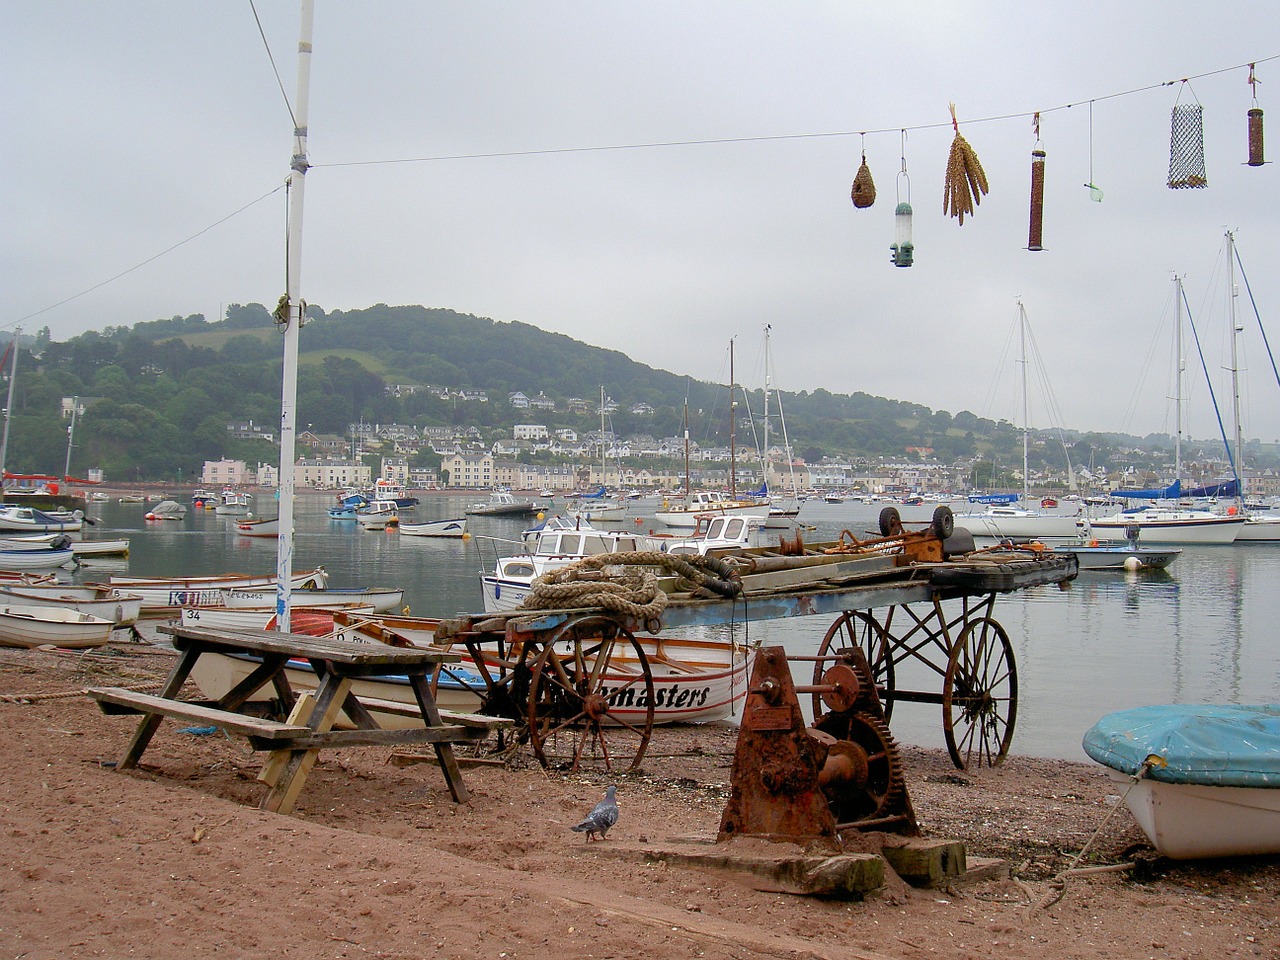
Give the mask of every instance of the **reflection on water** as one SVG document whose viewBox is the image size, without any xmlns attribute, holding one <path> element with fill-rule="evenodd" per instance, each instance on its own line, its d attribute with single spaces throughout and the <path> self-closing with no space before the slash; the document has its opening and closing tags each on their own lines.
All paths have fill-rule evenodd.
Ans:
<svg viewBox="0 0 1280 960">
<path fill-rule="evenodd" d="M 1280 702 L 1280 660 L 1275 653 L 1276 626 L 1280 618 L 1280 546 L 1256 545 L 1233 547 L 1187 547 L 1169 571 L 1084 573 L 1069 588 L 1043 587 L 998 597 L 993 615 L 1008 630 L 1018 663 L 1019 707 L 1013 750 L 1020 753 L 1080 759 L 1082 734 L 1104 713 L 1144 704 Z M 353 522 L 328 519 L 329 497 L 303 495 L 296 503 L 295 569 L 325 565 L 333 585 L 400 587 L 413 614 L 444 617 L 483 609 L 478 576 L 493 555 L 475 540 L 441 540 L 359 530 Z M 93 506 L 100 523 L 86 531 L 85 538 L 130 536 L 132 553 L 127 561 L 103 558 L 80 570 L 80 580 L 105 579 L 112 571 L 141 576 L 209 575 L 228 572 L 269 573 L 275 570 L 275 541 L 239 537 L 231 520 L 192 510 L 184 521 L 145 522 L 145 505 L 107 503 Z M 794 655 L 815 652 L 834 617 L 807 617 L 707 627 L 714 635 L 783 645 Z M 845 529 L 860 537 L 873 537 L 880 505 L 812 501 L 802 511 L 807 542 L 835 539 Z M 900 741 L 941 746 L 941 710 L 937 705 L 900 703 L 894 711 L 892 729 Z M 526 521 L 470 516 L 467 528 L 477 537 L 517 538 Z M 474 496 L 426 497 L 416 510 L 419 519 L 458 517 Z M 899 670 L 899 688 L 941 691 L 941 675 L 918 665 Z M 640 501 L 623 522 L 640 531 L 651 530 L 653 502 Z M 933 508 L 901 508 L 904 521 L 927 521 Z M 810 665 L 797 672 L 807 682 Z"/>
</svg>

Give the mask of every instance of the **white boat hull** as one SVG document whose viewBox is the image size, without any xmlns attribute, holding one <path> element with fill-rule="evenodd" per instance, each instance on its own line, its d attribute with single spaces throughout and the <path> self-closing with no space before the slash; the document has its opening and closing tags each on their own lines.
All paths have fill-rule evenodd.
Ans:
<svg viewBox="0 0 1280 960">
<path fill-rule="evenodd" d="M 328 589 L 298 588 L 291 591 L 290 599 L 291 605 L 303 608 L 315 608 L 319 607 L 336 608 L 346 604 L 359 604 L 368 606 L 377 612 L 387 612 L 399 610 L 403 606 L 404 592 L 398 588 L 340 588 Z M 224 592 L 224 606 L 230 609 L 243 609 L 274 606 L 275 585 L 264 588 L 239 590 L 230 588 Z"/>
<path fill-rule="evenodd" d="M 1239 543 L 1269 543 L 1280 542 L 1280 517 L 1267 517 L 1249 516 L 1238 532 L 1234 542 Z"/>
<path fill-rule="evenodd" d="M 1051 539 L 1074 538 L 1078 535 L 1077 519 L 1076 515 L 1063 515 L 1027 513 L 1023 515 L 989 513 L 956 515 L 954 519 L 955 526 L 967 529 L 976 537 L 999 539 Z"/>
<path fill-rule="evenodd" d="M 11 571 L 44 570 L 53 570 L 73 561 L 74 555 L 70 548 L 56 550 L 45 547 L 37 550 L 25 549 L 6 551 L 0 551 L 0 569 Z"/>
<path fill-rule="evenodd" d="M 110 641 L 113 621 L 72 610 L 28 605 L 0 605 L 0 645 L 32 648 L 44 645 L 52 645 L 65 648 L 81 648 L 103 645 Z"/>
<path fill-rule="evenodd" d="M 1140 570 L 1163 569 L 1172 564 L 1181 554 L 1181 548 L 1163 549 L 1119 545 L 1093 546 L 1054 546 L 1053 554 L 1071 554 L 1076 556 L 1079 570 Z"/>
<path fill-rule="evenodd" d="M 1126 528 L 1135 524 L 1140 530 L 1139 541 L 1144 544 L 1205 544 L 1224 545 L 1233 543 L 1245 522 L 1244 517 L 1212 517 L 1157 520 L 1120 515 L 1120 516 L 1087 521 L 1088 534 L 1092 539 L 1123 542 L 1129 539 Z M 1081 528 L 1085 530 L 1085 522 L 1081 520 Z"/>
<path fill-rule="evenodd" d="M 401 535 L 446 538 L 463 538 L 466 534 L 466 518 L 460 518 L 418 522 L 408 522 L 400 521 L 398 528 Z"/>
<path fill-rule="evenodd" d="M 136 595 L 98 588 L 59 584 L 0 587 L 1 602 L 15 605 L 48 607 L 72 610 L 112 621 L 116 627 L 130 626 L 137 621 L 141 613 L 142 598 Z"/>
<path fill-rule="evenodd" d="M 112 575 L 109 579 L 109 584 L 119 590 L 140 595 L 144 614 L 159 614 L 176 611 L 184 606 L 217 607 L 225 606 L 226 590 L 244 590 L 259 588 L 274 590 L 277 581 L 275 575 L 253 576 L 199 577 L 182 579 L 140 578 Z M 327 583 L 327 575 L 322 567 L 312 571 L 293 574 L 292 590 L 299 590 L 309 586 L 324 587 Z"/>
<path fill-rule="evenodd" d="M 1280 788 L 1219 786 L 1192 784 L 1173 784 L 1142 777 L 1128 790 L 1131 778 L 1125 774 L 1107 767 L 1108 777 L 1127 788 L 1126 803 L 1154 847 L 1165 856 L 1176 859 L 1280 854 Z"/>
<path fill-rule="evenodd" d="M 697 529 L 700 519 L 709 516 L 741 516 L 757 518 L 762 525 L 768 517 L 769 505 L 747 504 L 740 505 L 708 505 L 687 509 L 672 509 L 655 511 L 654 518 L 657 522 L 674 529 Z"/>
</svg>

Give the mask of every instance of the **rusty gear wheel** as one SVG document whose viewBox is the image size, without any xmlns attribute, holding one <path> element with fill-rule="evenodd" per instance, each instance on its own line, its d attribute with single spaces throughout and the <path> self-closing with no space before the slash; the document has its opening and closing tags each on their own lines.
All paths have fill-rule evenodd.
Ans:
<svg viewBox="0 0 1280 960">
<path fill-rule="evenodd" d="M 905 777 L 896 744 L 885 722 L 869 713 L 829 714 L 816 721 L 814 727 L 837 740 L 828 753 L 828 769 L 831 773 L 822 786 L 837 825 L 852 824 L 885 816 L 895 812 L 905 794 Z"/>
</svg>

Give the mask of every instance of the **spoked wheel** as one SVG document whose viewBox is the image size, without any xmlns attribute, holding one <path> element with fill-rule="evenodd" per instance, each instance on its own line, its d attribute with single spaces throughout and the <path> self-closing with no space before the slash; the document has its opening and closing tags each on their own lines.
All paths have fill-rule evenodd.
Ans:
<svg viewBox="0 0 1280 960">
<path fill-rule="evenodd" d="M 895 674 L 888 635 L 884 626 L 867 611 L 845 611 L 828 629 L 818 650 L 818 658 L 836 655 L 841 649 L 857 647 L 865 654 L 881 701 L 885 723 L 889 722 L 892 713 L 895 684 Z M 814 663 L 813 685 L 821 684 L 823 675 L 832 662 L 820 659 Z M 818 716 L 825 710 L 820 694 L 814 693 L 812 702 L 813 716 Z"/>
<path fill-rule="evenodd" d="M 549 768 L 577 770 L 584 766 L 596 766 L 606 771 L 635 769 L 641 762 L 652 734 L 655 694 L 650 664 L 640 644 L 630 632 L 606 616 L 592 616 L 564 625 L 544 647 L 533 666 L 527 710 L 530 741 L 540 762 Z"/>
<path fill-rule="evenodd" d="M 999 765 L 1005 758 L 1013 736 L 1017 706 L 1017 676 L 1013 650 L 1005 629 L 994 619 L 983 617 L 969 621 L 952 648 L 944 680 L 943 699 L 943 721 L 945 738 L 950 755 L 957 769 L 965 769 L 972 765 Z"/>
</svg>

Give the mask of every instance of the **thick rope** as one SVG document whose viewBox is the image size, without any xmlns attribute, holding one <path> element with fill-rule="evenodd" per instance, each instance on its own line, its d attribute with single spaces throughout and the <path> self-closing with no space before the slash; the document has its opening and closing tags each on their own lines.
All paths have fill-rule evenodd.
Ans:
<svg viewBox="0 0 1280 960">
<path fill-rule="evenodd" d="M 641 551 L 595 555 L 537 577 L 532 583 L 529 595 L 519 608 L 529 610 L 574 607 L 597 607 L 647 620 L 659 617 L 667 605 L 668 595 L 658 587 L 658 578 L 650 568 L 656 567 L 689 581 L 696 595 L 731 597 L 741 592 L 741 582 L 735 578 L 732 566 L 718 559 L 698 556 L 675 556 L 657 551 Z"/>
</svg>

